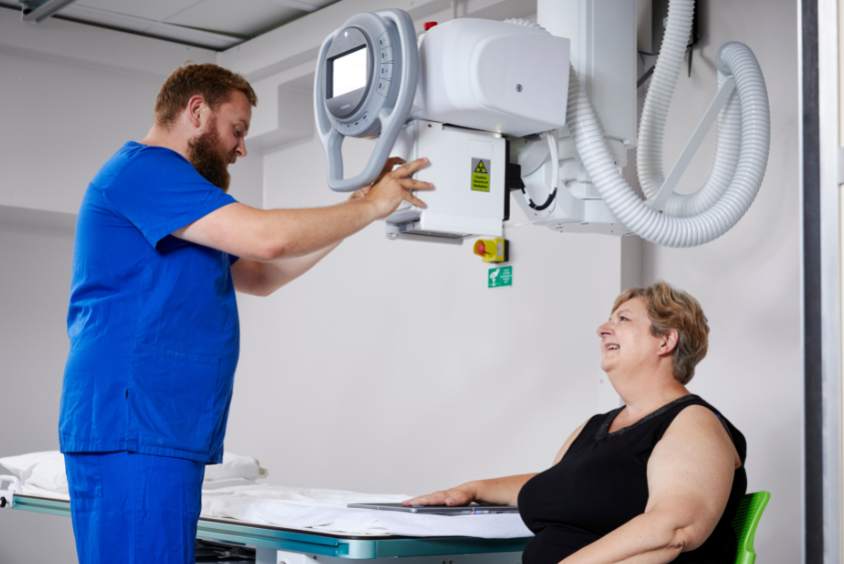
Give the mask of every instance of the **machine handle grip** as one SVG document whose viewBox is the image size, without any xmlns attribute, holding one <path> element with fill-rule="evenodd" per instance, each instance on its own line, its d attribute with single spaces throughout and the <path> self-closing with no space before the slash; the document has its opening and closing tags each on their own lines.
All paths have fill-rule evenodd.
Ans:
<svg viewBox="0 0 844 564">
<path fill-rule="evenodd" d="M 350 192 L 370 184 L 378 177 L 404 124 L 408 119 L 417 87 L 419 71 L 419 59 L 415 32 L 412 20 L 407 13 L 399 10 L 382 10 L 374 14 L 393 22 L 397 28 L 401 50 L 403 55 L 399 89 L 395 104 L 392 109 L 378 116 L 381 126 L 381 133 L 366 165 L 360 173 L 348 179 L 343 178 L 344 171 L 342 152 L 343 136 L 333 127 L 327 114 L 321 93 L 325 92 L 325 84 L 321 73 L 317 73 L 315 88 L 315 111 L 319 133 L 325 146 L 328 162 L 328 185 L 332 190 L 340 192 Z M 318 65 L 324 65 L 330 41 L 329 37 L 323 44 L 319 54 Z"/>
</svg>

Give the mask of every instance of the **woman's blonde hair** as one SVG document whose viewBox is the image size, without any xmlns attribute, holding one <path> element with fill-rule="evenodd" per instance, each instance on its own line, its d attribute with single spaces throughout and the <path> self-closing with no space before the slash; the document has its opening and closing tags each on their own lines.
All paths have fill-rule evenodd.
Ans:
<svg viewBox="0 0 844 564">
<path fill-rule="evenodd" d="M 625 290 L 616 299 L 613 306 L 613 312 L 623 303 L 638 297 L 644 300 L 651 325 L 651 333 L 655 336 L 663 336 L 673 329 L 677 331 L 678 337 L 677 344 L 673 352 L 673 370 L 675 379 L 682 384 L 687 384 L 694 375 L 695 366 L 705 357 L 708 349 L 709 328 L 707 319 L 698 301 L 688 293 L 674 288 L 665 282 L 661 281 L 645 288 L 633 288 Z"/>
</svg>

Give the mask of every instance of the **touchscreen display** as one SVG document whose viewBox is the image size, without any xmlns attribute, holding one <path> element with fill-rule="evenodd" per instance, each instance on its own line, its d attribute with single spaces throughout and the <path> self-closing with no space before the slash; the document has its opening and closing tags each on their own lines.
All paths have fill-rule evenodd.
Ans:
<svg viewBox="0 0 844 564">
<path fill-rule="evenodd" d="M 331 59 L 332 70 L 331 75 L 332 77 L 330 97 L 334 97 L 339 96 L 366 86 L 367 82 L 367 57 L 368 49 L 365 45 Z"/>
</svg>

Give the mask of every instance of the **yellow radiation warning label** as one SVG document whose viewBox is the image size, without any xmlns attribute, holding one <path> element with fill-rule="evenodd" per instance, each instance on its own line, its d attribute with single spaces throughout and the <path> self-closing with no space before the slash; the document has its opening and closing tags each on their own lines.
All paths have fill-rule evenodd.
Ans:
<svg viewBox="0 0 844 564">
<path fill-rule="evenodd" d="M 490 192 L 490 160 L 486 159 L 472 158 L 471 187 L 471 191 Z"/>
</svg>

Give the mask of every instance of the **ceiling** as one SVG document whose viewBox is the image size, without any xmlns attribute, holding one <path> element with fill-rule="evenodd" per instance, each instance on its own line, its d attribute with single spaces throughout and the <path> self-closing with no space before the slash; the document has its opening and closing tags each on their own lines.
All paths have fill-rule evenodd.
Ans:
<svg viewBox="0 0 844 564">
<path fill-rule="evenodd" d="M 339 0 L 86 0 L 0 0 L 0 8 L 20 11 L 23 19 L 31 19 L 55 9 L 59 10 L 47 16 L 171 41 L 183 44 L 220 51 L 230 48 L 270 30 L 334 3 Z M 30 25 L 40 25 L 34 21 Z"/>
</svg>

